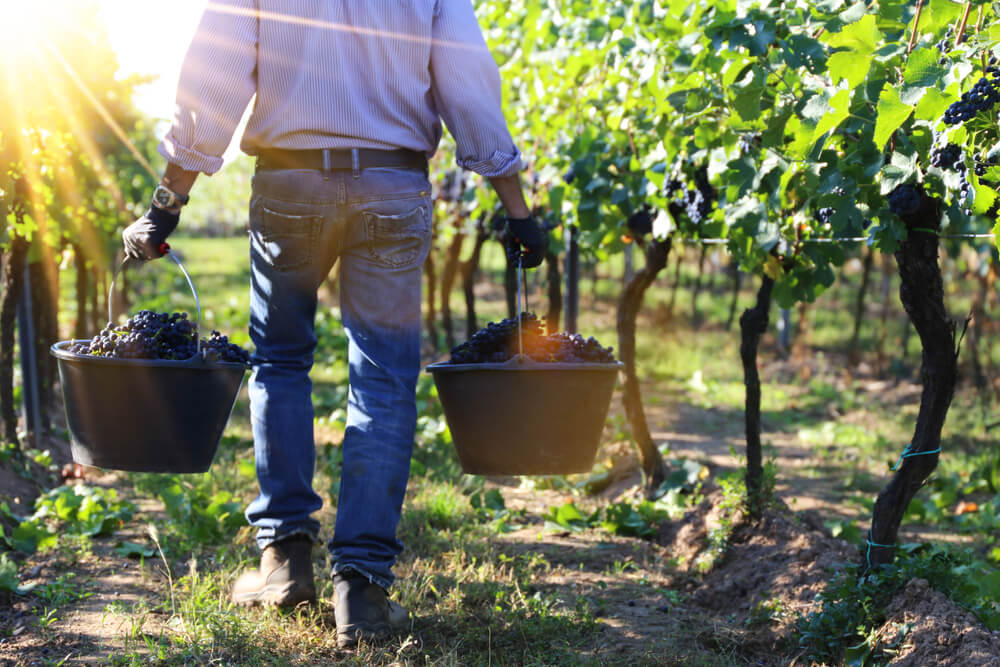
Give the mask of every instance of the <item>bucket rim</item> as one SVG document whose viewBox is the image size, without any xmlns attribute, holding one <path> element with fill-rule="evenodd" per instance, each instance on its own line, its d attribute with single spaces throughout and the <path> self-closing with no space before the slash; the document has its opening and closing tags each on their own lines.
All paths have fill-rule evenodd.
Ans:
<svg viewBox="0 0 1000 667">
<path fill-rule="evenodd" d="M 504 362 L 494 362 L 455 364 L 445 361 L 432 363 L 425 367 L 425 371 L 432 374 L 441 373 L 457 373 L 475 371 L 511 371 L 515 372 L 548 370 L 563 371 L 607 372 L 612 370 L 617 371 L 623 368 L 624 364 L 620 361 L 608 362 L 541 362 L 516 356 Z"/>
<path fill-rule="evenodd" d="M 133 367 L 155 367 L 201 369 L 239 369 L 246 372 L 251 366 L 235 362 L 223 361 L 209 361 L 201 358 L 197 355 L 183 360 L 115 358 L 75 353 L 66 348 L 79 343 L 89 343 L 90 339 L 72 339 L 55 342 L 50 348 L 50 353 L 59 360 L 71 361 L 110 366 Z"/>
</svg>

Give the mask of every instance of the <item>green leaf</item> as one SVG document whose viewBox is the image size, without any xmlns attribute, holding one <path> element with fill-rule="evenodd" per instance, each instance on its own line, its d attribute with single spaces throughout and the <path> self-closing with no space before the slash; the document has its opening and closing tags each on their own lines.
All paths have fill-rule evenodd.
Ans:
<svg viewBox="0 0 1000 667">
<path fill-rule="evenodd" d="M 828 102 L 829 110 L 819 121 L 813 133 L 813 141 L 818 141 L 821 137 L 837 127 L 849 116 L 850 90 L 844 89 L 837 92 Z"/>
<path fill-rule="evenodd" d="M 986 214 L 993 206 L 997 199 L 997 193 L 993 188 L 982 185 L 977 178 L 973 184 L 974 192 L 974 199 L 972 209 L 976 214 Z"/>
<path fill-rule="evenodd" d="M 948 98 L 941 93 L 938 89 L 932 87 L 927 88 L 916 107 L 914 114 L 915 120 L 926 120 L 933 121 L 938 119 L 944 112 L 951 102 Z"/>
<path fill-rule="evenodd" d="M 1000 221 L 998 221 L 993 228 L 992 232 L 994 235 L 994 241 L 997 248 L 1000 252 Z"/>
<path fill-rule="evenodd" d="M 839 32 L 826 35 L 822 41 L 834 48 L 842 48 L 861 54 L 871 54 L 875 52 L 882 40 L 882 35 L 877 26 L 875 14 L 867 14 L 857 21 L 846 26 Z"/>
<path fill-rule="evenodd" d="M 938 53 L 932 49 L 916 49 L 910 54 L 904 71 L 903 80 L 906 85 L 911 86 L 930 87 L 938 85 L 942 77 L 946 74 L 947 70 L 938 63 Z"/>
<path fill-rule="evenodd" d="M 155 556 L 156 552 L 155 547 L 145 545 L 130 541 L 123 541 L 116 544 L 114 551 L 115 553 L 121 556 L 131 558 L 149 558 Z"/>
<path fill-rule="evenodd" d="M 894 87 L 887 83 L 880 93 L 877 108 L 877 116 L 873 140 L 876 146 L 882 150 L 891 136 L 907 119 L 913 113 L 914 107 L 903 103 L 900 98 L 899 93 Z"/>
<path fill-rule="evenodd" d="M 17 592 L 19 585 L 18 566 L 10 558 L 8 553 L 0 553 L 0 591 Z"/>
<path fill-rule="evenodd" d="M 828 70 L 834 85 L 838 85 L 841 81 L 846 80 L 850 89 L 854 88 L 864 81 L 869 71 L 873 57 L 870 53 L 861 53 L 849 51 L 842 51 L 832 54 L 828 61 Z"/>
<path fill-rule="evenodd" d="M 757 119 L 761 112 L 761 97 L 765 89 L 766 77 L 761 68 L 753 67 L 744 78 L 734 84 L 733 89 L 735 90 L 734 107 L 743 121 L 751 121 Z"/>
</svg>

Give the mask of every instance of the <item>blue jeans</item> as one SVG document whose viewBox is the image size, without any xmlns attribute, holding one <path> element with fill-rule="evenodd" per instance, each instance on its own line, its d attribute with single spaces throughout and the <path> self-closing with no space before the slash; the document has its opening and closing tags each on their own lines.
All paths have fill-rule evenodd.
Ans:
<svg viewBox="0 0 1000 667">
<path fill-rule="evenodd" d="M 309 170 L 260 170 L 253 179 L 250 219 L 251 290 L 250 335 L 256 347 L 249 389 L 259 494 L 247 509 L 247 520 L 256 527 L 260 548 L 297 533 L 317 537 L 319 524 L 311 515 L 323 504 L 311 485 L 315 464 L 310 372 L 316 343 L 314 324 L 318 289 L 338 257 L 342 319 L 349 343 L 349 388 L 345 436 L 342 444 L 343 464 L 334 535 L 329 543 L 334 573 L 352 569 L 386 589 L 393 583 L 392 565 L 402 549 L 396 531 L 408 478 L 416 424 L 415 387 L 420 368 L 421 272 L 431 244 L 431 188 L 424 172 L 417 170 L 377 168 L 352 173 Z"/>
</svg>

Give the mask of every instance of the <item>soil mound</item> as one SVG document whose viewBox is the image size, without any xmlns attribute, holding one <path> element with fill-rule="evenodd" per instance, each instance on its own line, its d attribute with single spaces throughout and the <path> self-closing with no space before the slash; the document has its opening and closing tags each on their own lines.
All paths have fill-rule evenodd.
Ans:
<svg viewBox="0 0 1000 667">
<path fill-rule="evenodd" d="M 940 592 L 933 590 L 925 579 L 913 579 L 890 603 L 887 609 L 887 620 L 880 630 L 880 635 L 891 639 L 905 633 L 899 652 L 889 664 L 904 667 L 915 667 L 927 665 L 946 665 L 952 667 L 1000 667 L 1000 632 L 990 632 L 970 613 L 957 605 Z"/>
</svg>

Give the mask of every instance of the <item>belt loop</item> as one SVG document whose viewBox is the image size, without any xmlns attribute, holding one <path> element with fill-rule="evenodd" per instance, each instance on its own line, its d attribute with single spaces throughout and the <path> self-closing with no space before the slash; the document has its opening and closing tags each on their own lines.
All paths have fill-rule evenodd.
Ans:
<svg viewBox="0 0 1000 667">
<path fill-rule="evenodd" d="M 330 149 L 322 149 L 323 176 L 324 180 L 329 180 L 332 167 Z"/>
<path fill-rule="evenodd" d="M 352 173 L 354 179 L 360 179 L 360 170 L 359 149 L 355 148 L 351 148 Z"/>
</svg>

